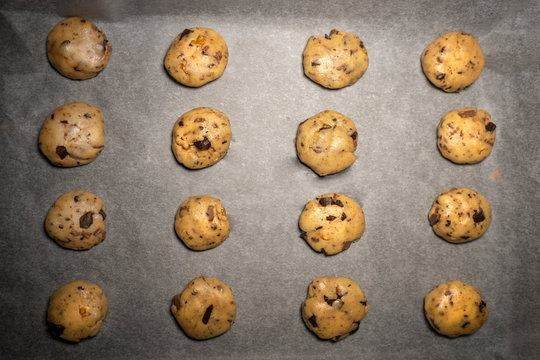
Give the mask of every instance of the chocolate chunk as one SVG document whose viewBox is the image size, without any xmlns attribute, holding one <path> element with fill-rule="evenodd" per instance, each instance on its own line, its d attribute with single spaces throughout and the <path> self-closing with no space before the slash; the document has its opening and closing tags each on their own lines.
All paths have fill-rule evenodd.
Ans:
<svg viewBox="0 0 540 360">
<path fill-rule="evenodd" d="M 68 46 L 66 45 L 70 44 L 70 40 L 65 40 L 59 45 L 62 46 Z"/>
<path fill-rule="evenodd" d="M 202 319 L 203 324 L 207 324 L 209 320 L 213 309 L 213 305 L 210 305 L 206 310 Z"/>
<path fill-rule="evenodd" d="M 68 124 L 68 121 L 67 120 L 63 120 L 59 122 L 63 124 Z"/>
<path fill-rule="evenodd" d="M 85 290 L 84 289 L 82 286 L 78 286 L 77 289 L 81 291 Z"/>
<path fill-rule="evenodd" d="M 461 236 L 460 238 L 464 240 L 467 240 L 471 237 L 467 236 Z"/>
<path fill-rule="evenodd" d="M 324 299 L 326 303 L 330 306 L 332 306 L 333 302 L 337 300 L 338 299 L 330 299 L 326 296 L 324 296 Z"/>
<path fill-rule="evenodd" d="M 480 304 L 479 305 L 479 311 L 482 312 L 483 312 L 484 308 L 488 305 L 482 300 Z"/>
<path fill-rule="evenodd" d="M 356 130 L 351 136 L 352 139 L 355 140 L 357 139 L 357 136 L 358 134 Z"/>
<path fill-rule="evenodd" d="M 311 61 L 311 66 L 317 66 L 321 65 L 321 62 L 319 61 L 313 61 L 312 63 Z"/>
<path fill-rule="evenodd" d="M 308 320 L 312 327 L 316 328 L 317 326 L 318 328 L 318 325 L 316 320 L 316 316 L 314 314 L 309 318 L 308 319 Z"/>
<path fill-rule="evenodd" d="M 336 205 L 342 207 L 344 207 L 344 204 L 340 201 L 342 200 L 337 199 L 332 201 L 332 205 Z"/>
<path fill-rule="evenodd" d="M 74 202 L 78 202 L 79 200 L 79 196 L 74 196 Z"/>
<path fill-rule="evenodd" d="M 330 35 L 338 34 L 340 32 L 338 30 L 334 29 L 333 28 L 330 32 Z"/>
<path fill-rule="evenodd" d="M 327 124 L 323 124 L 323 126 L 318 130 L 321 131 L 327 129 L 333 128 L 332 127 L 332 126 Z"/>
<path fill-rule="evenodd" d="M 59 337 L 62 335 L 65 328 L 64 326 L 59 324 L 55 324 L 51 322 L 47 322 L 47 325 L 48 329 L 54 336 Z"/>
<path fill-rule="evenodd" d="M 193 32 L 193 30 L 187 29 L 186 29 L 180 34 L 179 39 L 180 40 L 185 36 Z"/>
<path fill-rule="evenodd" d="M 88 212 L 86 213 L 80 217 L 79 222 L 81 228 L 86 229 L 87 229 L 92 225 L 93 221 L 93 216 L 92 212 Z"/>
<path fill-rule="evenodd" d="M 474 109 L 465 111 L 462 112 L 458 112 L 458 115 L 463 118 L 472 117 L 474 117 L 476 115 L 477 111 Z"/>
<path fill-rule="evenodd" d="M 208 208 L 206 214 L 208 218 L 209 221 L 213 221 L 214 217 L 214 206 L 208 206 Z"/>
<path fill-rule="evenodd" d="M 323 228 L 323 226 L 319 226 L 315 228 L 315 230 L 319 230 Z"/>
<path fill-rule="evenodd" d="M 184 125 L 183 121 L 179 121 L 178 124 L 179 127 L 183 127 Z"/>
<path fill-rule="evenodd" d="M 491 122 L 487 124 L 486 125 L 485 127 L 487 131 L 491 132 L 495 131 L 496 127 L 497 126 L 493 123 Z"/>
<path fill-rule="evenodd" d="M 442 73 L 444 74 L 440 74 L 436 76 L 437 81 L 438 80 L 442 80 L 444 79 L 446 74 Z"/>
<path fill-rule="evenodd" d="M 352 242 L 350 241 L 345 241 L 344 243 L 343 241 L 342 250 L 342 251 L 347 250 L 350 246 Z"/>
<path fill-rule="evenodd" d="M 205 118 L 199 117 L 198 117 L 192 121 L 196 122 L 195 123 L 205 122 Z"/>
<path fill-rule="evenodd" d="M 67 155 L 69 155 L 67 151 L 66 147 L 62 146 L 57 146 L 56 148 L 56 152 L 60 159 L 64 159 Z"/>
<path fill-rule="evenodd" d="M 449 220 L 447 220 L 446 223 L 446 225 L 444 226 L 449 227 L 451 225 L 451 221 Z"/>
<path fill-rule="evenodd" d="M 87 21 L 85 19 L 81 19 L 80 21 L 81 23 L 85 23 Z"/>
<path fill-rule="evenodd" d="M 86 113 L 85 112 L 84 117 L 88 119 L 92 117 L 90 113 Z"/>
<path fill-rule="evenodd" d="M 341 215 L 341 219 L 342 221 L 346 219 L 347 217 L 345 213 L 343 212 Z"/>
<path fill-rule="evenodd" d="M 219 51 L 217 51 L 214 55 L 213 57 L 219 62 L 222 58 L 223 56 L 221 52 Z"/>
<path fill-rule="evenodd" d="M 194 142 L 194 145 L 200 150 L 207 150 L 211 147 L 211 143 L 205 136 L 203 140 Z"/>
<path fill-rule="evenodd" d="M 303 231 L 300 236 L 301 236 L 302 239 L 307 240 L 307 232 Z"/>
<path fill-rule="evenodd" d="M 181 296 L 178 294 L 173 297 L 173 304 L 177 309 L 181 308 L 182 305 L 181 300 Z"/>
<path fill-rule="evenodd" d="M 430 215 L 429 220 L 430 226 L 432 226 L 438 223 L 439 221 L 440 216 L 437 214 L 435 213 Z"/>
<path fill-rule="evenodd" d="M 335 220 L 337 218 L 334 216 L 330 215 L 326 217 L 326 220 L 331 221 Z"/>
<path fill-rule="evenodd" d="M 481 207 L 478 211 L 476 210 L 474 210 L 474 212 L 473 219 L 475 223 L 481 222 L 485 220 L 485 216 Z"/>
<path fill-rule="evenodd" d="M 106 214 L 103 209 L 100 209 L 99 213 L 102 217 L 104 221 L 106 218 Z"/>
<path fill-rule="evenodd" d="M 470 325 L 470 322 L 466 321 L 468 322 L 466 322 L 460 327 L 464 328 L 469 325 Z"/>
<path fill-rule="evenodd" d="M 325 207 L 332 204 L 332 198 L 330 197 L 324 197 L 319 199 L 319 203 L 320 205 Z"/>
<path fill-rule="evenodd" d="M 364 307 L 367 306 L 367 301 L 360 301 L 360 302 Z"/>
</svg>

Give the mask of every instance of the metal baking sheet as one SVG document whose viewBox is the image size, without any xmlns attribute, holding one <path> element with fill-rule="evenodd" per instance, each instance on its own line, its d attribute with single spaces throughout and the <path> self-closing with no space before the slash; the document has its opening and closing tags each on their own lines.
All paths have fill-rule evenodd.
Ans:
<svg viewBox="0 0 540 360">
<path fill-rule="evenodd" d="M 0 358 L 165 358 L 293 359 L 480 358 L 532 358 L 540 351 L 539 266 L 539 187 L 540 173 L 537 118 L 539 110 L 540 6 L 537 1 L 246 1 L 13 1 L 0 3 L 0 180 L 0 317 Z M 90 165 L 67 169 L 52 167 L 37 149 L 37 136 L 48 112 L 68 101 L 84 101 L 99 107 L 105 115 L 106 143 L 103 153 Z M 355 334 L 337 343 L 318 340 L 303 324 L 299 311 L 309 283 L 318 276 L 346 276 L 355 280 L 365 292 L 371 309 Z M 107 67 L 97 78 L 75 82 L 59 75 L 47 62 L 45 43 L 48 32 L 63 16 L 85 15 L 105 31 L 114 49 Z M 350 169 L 322 179 L 297 160 L 294 143 L 298 123 L 327 108 L 351 117 L 358 129 L 357 161 Z M 316 253 L 300 238 L 297 220 L 306 201 L 326 192 L 342 192 L 360 203 L 366 215 L 366 234 L 345 252 L 329 257 Z M 169 311 L 171 300 L 194 276 L 214 276 L 232 287 L 238 306 L 237 321 L 225 335 L 206 341 L 192 341 L 183 334 Z M 53 339 L 46 330 L 45 316 L 49 295 L 62 284 L 80 278 L 100 284 L 109 301 L 109 313 L 97 337 L 74 345 Z M 322 88 L 302 75 L 302 52 L 310 35 L 326 34 L 332 29 L 354 32 L 364 41 L 371 62 L 365 75 L 355 85 L 336 91 Z M 197 106 L 211 106 L 228 114 L 234 136 L 227 157 L 212 167 L 192 172 L 177 163 L 170 149 L 172 125 L 180 115 Z M 165 72 L 162 62 L 171 40 L 186 27 L 207 26 L 221 33 L 229 46 L 230 60 L 223 77 L 196 90 L 176 84 Z M 46 236 L 43 224 L 49 207 L 61 193 L 77 189 L 95 192 L 105 201 L 107 212 L 107 240 L 87 252 L 64 250 Z M 447 94 L 431 86 L 420 68 L 420 54 L 428 44 L 443 33 L 456 30 L 470 32 L 481 42 L 487 65 L 478 81 L 459 94 Z M 455 278 L 479 288 L 491 312 L 485 325 L 473 335 L 450 340 L 433 332 L 423 317 L 423 298 L 436 284 Z M 493 223 L 483 238 L 460 246 L 436 238 L 426 218 L 435 196 L 453 186 L 467 186 L 483 193 L 493 206 Z M 497 137 L 492 154 L 480 164 L 464 166 L 451 163 L 440 156 L 435 141 L 436 126 L 446 111 L 469 106 L 488 110 L 497 126 Z M 199 193 L 221 198 L 233 225 L 229 238 L 217 248 L 202 252 L 189 251 L 178 239 L 172 226 L 179 203 Z"/>
</svg>

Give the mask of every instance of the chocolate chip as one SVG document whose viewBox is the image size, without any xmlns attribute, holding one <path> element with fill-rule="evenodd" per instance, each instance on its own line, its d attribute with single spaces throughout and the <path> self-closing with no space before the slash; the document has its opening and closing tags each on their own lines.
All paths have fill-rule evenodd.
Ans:
<svg viewBox="0 0 540 360">
<path fill-rule="evenodd" d="M 438 223 L 439 221 L 440 216 L 438 214 L 434 213 L 430 215 L 429 220 L 430 226 L 432 226 Z"/>
<path fill-rule="evenodd" d="M 181 300 L 181 296 L 178 294 L 173 297 L 173 304 L 177 309 L 181 308 L 182 305 Z"/>
<path fill-rule="evenodd" d="M 321 62 L 319 61 L 313 61 L 312 63 L 311 61 L 311 66 L 317 66 L 321 65 Z"/>
<path fill-rule="evenodd" d="M 460 327 L 464 328 L 469 325 L 470 325 L 470 322 L 466 321 L 468 322 L 466 322 Z"/>
<path fill-rule="evenodd" d="M 54 119 L 54 114 L 55 113 L 51 114 L 50 118 L 53 119 Z"/>
<path fill-rule="evenodd" d="M 482 312 L 483 312 L 484 308 L 488 305 L 482 300 L 480 304 L 479 305 L 479 311 Z"/>
<path fill-rule="evenodd" d="M 319 203 L 320 205 L 325 207 L 332 204 L 332 198 L 330 197 L 324 197 L 319 199 Z"/>
<path fill-rule="evenodd" d="M 62 46 L 68 46 L 66 45 L 70 44 L 70 40 L 65 40 L 59 45 Z"/>
<path fill-rule="evenodd" d="M 451 221 L 449 220 L 447 220 L 446 223 L 446 225 L 444 226 L 449 227 L 451 225 Z"/>
<path fill-rule="evenodd" d="M 493 123 L 491 122 L 487 124 L 486 125 L 485 127 L 487 131 L 492 132 L 496 129 L 496 125 Z"/>
<path fill-rule="evenodd" d="M 65 329 L 65 327 L 64 326 L 59 324 L 55 324 L 51 322 L 47 322 L 47 325 L 48 329 L 54 336 L 59 337 L 62 335 Z"/>
<path fill-rule="evenodd" d="M 78 202 L 79 200 L 79 196 L 74 196 L 74 202 Z"/>
<path fill-rule="evenodd" d="M 461 236 L 460 238 L 464 240 L 467 240 L 471 237 L 467 236 Z"/>
<path fill-rule="evenodd" d="M 357 139 L 357 136 L 358 134 L 356 130 L 351 136 L 352 139 L 355 140 Z"/>
<path fill-rule="evenodd" d="M 343 212 L 341 215 L 341 219 L 342 221 L 346 219 L 347 217 L 345 213 Z"/>
<path fill-rule="evenodd" d="M 302 239 L 307 240 L 307 232 L 303 231 L 300 236 L 301 236 Z"/>
<path fill-rule="evenodd" d="M 63 124 L 68 124 L 68 121 L 67 120 L 63 120 L 59 122 Z"/>
<path fill-rule="evenodd" d="M 65 157 L 69 155 L 69 153 L 67 151 L 66 147 L 62 146 L 57 146 L 56 148 L 56 152 L 60 159 L 64 159 Z"/>
<path fill-rule="evenodd" d="M 208 206 L 206 214 L 208 218 L 209 221 L 213 221 L 214 217 L 214 206 Z"/>
<path fill-rule="evenodd" d="M 326 296 L 324 296 L 324 301 L 330 306 L 332 306 L 333 302 L 337 300 L 338 299 L 330 299 Z"/>
<path fill-rule="evenodd" d="M 209 305 L 206 310 L 202 319 L 203 324 L 207 324 L 209 320 L 213 309 L 213 305 Z"/>
<path fill-rule="evenodd" d="M 367 306 L 367 301 L 360 301 L 360 305 L 361 303 L 364 307 Z"/>
<path fill-rule="evenodd" d="M 81 19 L 80 21 L 81 23 L 85 23 L 87 21 L 85 19 Z"/>
<path fill-rule="evenodd" d="M 461 112 L 458 112 L 458 114 L 461 118 L 474 117 L 476 115 L 477 111 L 474 109 L 465 111 Z"/>
<path fill-rule="evenodd" d="M 338 205 L 336 206 L 344 207 L 344 204 L 340 201 L 342 200 L 337 199 L 335 200 L 333 200 L 332 205 Z"/>
<path fill-rule="evenodd" d="M 443 80 L 445 78 L 445 74 L 443 73 L 444 74 L 440 74 L 436 76 L 436 79 L 439 80 Z"/>
<path fill-rule="evenodd" d="M 93 216 L 92 212 L 88 212 L 86 213 L 80 217 L 79 222 L 81 228 L 86 229 L 87 229 L 92 225 L 93 221 Z"/>
<path fill-rule="evenodd" d="M 193 32 L 193 30 L 187 29 L 186 29 L 180 34 L 179 39 L 180 40 L 185 36 Z"/>
<path fill-rule="evenodd" d="M 330 35 L 338 34 L 340 32 L 338 30 L 334 29 L 333 28 L 330 32 Z"/>
<path fill-rule="evenodd" d="M 207 150 L 211 147 L 211 143 L 205 136 L 203 140 L 194 142 L 194 145 L 200 150 Z"/>
<path fill-rule="evenodd" d="M 178 124 L 179 127 L 183 127 L 184 125 L 183 121 L 179 121 Z"/>
<path fill-rule="evenodd" d="M 85 113 L 84 116 L 84 117 L 88 119 L 92 117 L 93 116 L 89 113 Z"/>
<path fill-rule="evenodd" d="M 195 123 L 205 122 L 205 118 L 199 117 L 198 117 L 192 121 L 196 122 Z"/>
<path fill-rule="evenodd" d="M 326 220 L 331 221 L 335 220 L 337 218 L 334 216 L 330 215 L 326 217 Z"/>
<path fill-rule="evenodd" d="M 219 62 L 222 58 L 222 53 L 219 51 L 217 51 L 214 55 L 213 57 Z"/>
<path fill-rule="evenodd" d="M 476 210 L 474 210 L 473 219 L 475 223 L 481 222 L 485 220 L 485 216 L 481 207 L 478 211 Z"/>
<path fill-rule="evenodd" d="M 106 214 L 103 209 L 100 209 L 99 213 L 102 217 L 104 221 L 106 218 Z"/>
<path fill-rule="evenodd" d="M 345 241 L 344 243 L 343 241 L 342 247 L 342 251 L 347 250 L 350 246 L 352 242 L 350 241 Z"/>
<path fill-rule="evenodd" d="M 317 319 L 316 321 L 316 317 L 314 314 L 309 318 L 308 319 L 308 320 L 312 327 L 316 328 L 317 326 L 318 328 Z"/>
<path fill-rule="evenodd" d="M 81 286 L 78 286 L 77 289 L 81 291 L 85 289 Z"/>
</svg>

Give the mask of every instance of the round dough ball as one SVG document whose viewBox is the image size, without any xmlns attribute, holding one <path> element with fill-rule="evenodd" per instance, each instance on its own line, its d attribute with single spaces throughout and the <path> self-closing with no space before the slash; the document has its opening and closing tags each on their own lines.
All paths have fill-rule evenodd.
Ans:
<svg viewBox="0 0 540 360">
<path fill-rule="evenodd" d="M 226 155 L 231 141 L 231 130 L 228 117 L 223 113 L 215 109 L 208 107 L 200 107 L 192 110 L 182 115 L 176 122 L 173 129 L 172 138 L 172 150 L 178 162 L 191 169 L 198 169 L 207 167 L 216 163 Z"/>
<path fill-rule="evenodd" d="M 453 162 L 459 164 L 471 164 L 480 162 L 484 159 L 491 153 L 494 143 L 496 135 L 496 126 L 491 120 L 490 115 L 486 111 L 469 107 L 455 110 L 448 113 L 443 117 L 438 127 L 438 140 L 437 144 L 440 151 L 443 156 Z"/>
<path fill-rule="evenodd" d="M 194 196 L 183 202 L 176 213 L 175 222 L 175 230 L 177 234 L 187 247 L 193 250 L 205 250 L 213 248 L 221 244 L 228 236 L 230 232 L 230 226 L 226 211 L 219 199 L 207 196 Z"/>
<path fill-rule="evenodd" d="M 223 74 L 228 62 L 228 49 L 226 43 L 219 33 L 211 29 L 198 27 L 186 29 L 174 39 L 169 48 L 164 60 L 164 65 L 169 75 L 182 84 L 191 87 L 199 87 L 218 78 Z"/>
<path fill-rule="evenodd" d="M 356 159 L 354 152 L 357 146 L 357 132 L 354 123 L 347 117 L 337 112 L 326 110 L 306 120 L 299 125 L 297 133 L 296 144 L 296 149 L 300 161 L 308 166 L 320 176 L 324 176 L 337 173 L 351 166 Z"/>
<path fill-rule="evenodd" d="M 77 280 L 66 284 L 54 292 L 50 299 L 47 314 L 47 324 L 50 332 L 55 336 L 71 342 L 78 342 L 82 339 L 95 336 L 99 331 L 107 314 L 108 308 L 108 302 L 103 292 L 99 286 L 90 282 L 83 280 Z"/>
<path fill-rule="evenodd" d="M 39 137 L 39 147 L 41 151 L 49 160 L 52 164 L 62 167 L 73 167 L 87 164 L 93 161 L 101 152 L 105 144 L 105 138 L 103 116 L 102 112 L 95 106 L 82 102 L 69 102 L 59 107 L 49 114 L 45 120 L 42 126 Z"/>
<path fill-rule="evenodd" d="M 487 231 L 492 219 L 492 214 L 490 205 L 486 198 L 479 193 L 468 188 L 452 188 L 439 195 L 433 204 L 428 216 L 430 225 L 438 236 L 452 243 L 462 243 L 471 241 L 479 238 Z"/>
<path fill-rule="evenodd" d="M 310 284 L 306 300 L 302 304 L 302 317 L 307 327 L 321 339 L 330 339 L 334 341 L 338 341 L 343 339 L 358 329 L 359 323 L 368 313 L 369 307 L 365 296 L 362 290 L 357 283 L 350 279 L 345 277 L 321 277 L 316 279 Z"/>
<path fill-rule="evenodd" d="M 48 58 L 53 67 L 63 75 L 72 79 L 81 80 L 94 77 L 100 73 L 106 66 L 112 51 L 112 47 L 103 31 L 97 28 L 95 24 L 90 21 L 80 17 L 72 17 L 60 21 L 50 32 L 47 39 L 47 52 Z"/>
<path fill-rule="evenodd" d="M 76 250 L 87 250 L 98 244 L 104 240 L 106 236 L 106 226 L 105 222 L 106 216 L 104 203 L 97 195 L 84 191 L 69 191 L 58 198 L 48 212 L 45 222 L 45 227 L 47 234 L 61 246 L 65 248 Z"/>
<path fill-rule="evenodd" d="M 432 84 L 446 92 L 458 92 L 466 88 L 478 79 L 484 67 L 485 62 L 482 50 L 477 40 L 471 35 L 464 32 L 450 32 L 443 35 L 437 39 L 426 48 L 422 54 L 421 59 L 422 67 L 425 74 Z"/>
<path fill-rule="evenodd" d="M 311 36 L 307 44 L 303 54 L 303 65 L 305 75 L 313 81 L 324 87 L 331 89 L 339 89 L 354 84 L 366 72 L 369 62 L 367 52 L 362 41 L 354 34 L 332 29 L 330 35 L 320 36 Z"/>
<path fill-rule="evenodd" d="M 348 249 L 351 243 L 358 240 L 364 232 L 365 228 L 365 221 L 364 214 L 361 207 L 353 200 L 343 194 L 331 193 L 318 196 L 315 200 L 310 200 L 305 206 L 299 220 L 299 227 L 302 232 L 301 236 L 316 252 L 323 252 L 327 255 L 333 255 Z"/>
<path fill-rule="evenodd" d="M 193 339 L 202 340 L 212 338 L 220 335 L 229 330 L 235 320 L 236 314 L 236 306 L 232 291 L 227 285 L 216 279 L 204 276 L 192 280 L 182 293 L 174 296 L 172 302 L 171 311 L 180 326 L 186 334 Z"/>
<path fill-rule="evenodd" d="M 427 320 L 434 330 L 440 334 L 453 338 L 458 336 L 471 334 L 477 331 L 487 319 L 489 311 L 487 306 L 478 290 L 474 286 L 465 284 L 459 280 L 455 280 L 440 284 L 427 294 L 424 300 L 424 312 Z"/>
</svg>

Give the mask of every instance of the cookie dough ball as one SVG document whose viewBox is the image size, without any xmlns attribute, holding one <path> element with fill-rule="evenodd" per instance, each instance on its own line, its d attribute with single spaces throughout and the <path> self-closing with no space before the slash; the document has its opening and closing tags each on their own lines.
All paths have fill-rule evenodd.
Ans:
<svg viewBox="0 0 540 360">
<path fill-rule="evenodd" d="M 347 117 L 335 111 L 324 111 L 300 123 L 298 128 L 296 142 L 296 149 L 300 161 L 308 166 L 320 176 L 325 176 L 331 174 L 337 173 L 351 166 L 356 159 L 354 152 L 357 146 L 357 132 L 354 123 Z"/>
<path fill-rule="evenodd" d="M 178 162 L 191 169 L 198 169 L 207 167 L 216 163 L 226 155 L 231 141 L 231 130 L 228 117 L 223 113 L 215 109 L 208 107 L 201 107 L 192 110 L 182 115 L 176 122 L 173 129 L 172 138 L 172 150 Z"/>
<path fill-rule="evenodd" d="M 105 138 L 103 116 L 102 112 L 95 106 L 82 102 L 69 102 L 59 107 L 49 114 L 45 120 L 42 126 L 39 137 L 39 147 L 41 151 L 49 160 L 52 164 L 62 167 L 73 167 L 87 164 L 93 161 L 101 152 L 105 144 Z"/>
<path fill-rule="evenodd" d="M 363 43 L 356 35 L 349 33 L 332 29 L 330 35 L 320 36 L 311 36 L 307 44 L 303 54 L 303 65 L 305 75 L 313 81 L 324 87 L 331 89 L 339 89 L 354 84 L 366 71 L 368 67 L 368 55 Z"/>
<path fill-rule="evenodd" d="M 226 211 L 219 199 L 207 196 L 194 196 L 183 202 L 176 213 L 175 222 L 175 230 L 177 234 L 187 247 L 193 250 L 205 250 L 213 248 L 221 244 L 228 236 L 230 232 L 230 226 Z"/>
<path fill-rule="evenodd" d="M 174 39 L 169 48 L 164 61 L 164 65 L 167 71 L 175 80 L 184 85 L 191 87 L 199 87 L 220 77 L 224 71 L 228 61 L 228 49 L 226 43 L 219 33 L 211 29 L 198 27 L 186 29 Z"/>
<path fill-rule="evenodd" d="M 452 243 L 462 243 L 471 241 L 479 238 L 487 231 L 492 219 L 491 207 L 486 198 L 479 193 L 468 188 L 451 188 L 440 195 L 435 201 L 429 213 L 429 222 L 432 227 L 434 232 L 440 237 Z"/>
<path fill-rule="evenodd" d="M 98 244 L 104 240 L 106 236 L 105 219 L 106 219 L 105 206 L 103 202 L 97 195 L 84 191 L 70 191 L 60 196 L 52 206 L 47 215 L 45 222 L 45 227 L 47 234 L 61 246 L 69 249 L 78 250 L 87 250 Z"/>
<path fill-rule="evenodd" d="M 446 92 L 458 92 L 466 88 L 478 79 L 484 67 L 485 62 L 482 50 L 477 40 L 471 35 L 464 32 L 450 32 L 443 35 L 437 39 L 426 48 L 422 54 L 421 59 L 422 67 L 425 74 L 432 84 Z"/>
<path fill-rule="evenodd" d="M 175 295 L 172 301 L 171 311 L 182 329 L 190 337 L 194 339 L 201 340 L 212 338 L 220 335 L 229 330 L 235 320 L 236 314 L 236 306 L 232 291 L 227 285 L 216 279 L 204 276 L 192 280 L 186 288 L 181 294 Z"/>
<path fill-rule="evenodd" d="M 443 156 L 453 162 L 459 164 L 471 164 L 480 162 L 484 159 L 491 153 L 494 143 L 496 135 L 496 126 L 491 120 L 490 115 L 486 111 L 469 107 L 452 111 L 446 114 L 442 119 L 438 127 L 438 140 L 437 144 L 440 151 Z"/>
<path fill-rule="evenodd" d="M 91 78 L 99 74 L 106 66 L 112 51 L 112 48 L 104 32 L 96 27 L 96 25 L 89 20 L 79 17 L 73 17 L 60 21 L 50 32 L 47 39 L 47 53 L 49 61 L 56 70 L 68 78 L 80 80 Z"/>
<path fill-rule="evenodd" d="M 427 294 L 424 300 L 424 313 L 429 323 L 435 331 L 442 335 L 453 338 L 458 336 L 471 334 L 477 331 L 487 319 L 489 310 L 480 293 L 474 286 L 465 284 L 461 281 L 457 280 L 453 280 L 446 283 L 440 284 Z"/>
<path fill-rule="evenodd" d="M 321 339 L 330 339 L 334 341 L 338 341 L 343 339 L 358 329 L 359 323 L 368 313 L 369 307 L 365 296 L 362 290 L 357 283 L 350 279 L 345 277 L 321 277 L 316 279 L 310 284 L 306 300 L 302 304 L 302 317 L 307 327 Z"/>
<path fill-rule="evenodd" d="M 73 342 L 78 342 L 82 339 L 95 336 L 99 331 L 107 314 L 108 308 L 108 302 L 103 292 L 99 286 L 90 282 L 83 280 L 77 280 L 66 284 L 54 292 L 50 299 L 47 314 L 47 324 L 50 331 L 54 336 Z"/>
<path fill-rule="evenodd" d="M 323 252 L 327 255 L 334 255 L 349 248 L 351 243 L 358 240 L 364 232 L 365 228 L 365 221 L 364 214 L 360 206 L 353 200 L 343 194 L 331 193 L 318 196 L 315 200 L 310 200 L 305 206 L 299 220 L 299 227 L 302 232 L 301 236 L 316 252 Z"/>
</svg>

